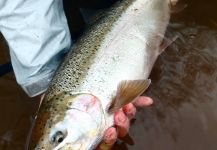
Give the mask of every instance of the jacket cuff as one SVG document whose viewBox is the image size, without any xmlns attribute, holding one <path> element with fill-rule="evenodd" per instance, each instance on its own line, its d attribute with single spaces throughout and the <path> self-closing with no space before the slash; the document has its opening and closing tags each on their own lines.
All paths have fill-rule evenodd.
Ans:
<svg viewBox="0 0 217 150">
<path fill-rule="evenodd" d="M 54 74 L 54 72 L 53 72 L 46 74 L 46 75 L 39 79 L 35 80 L 33 78 L 30 82 L 32 83 L 29 83 L 21 84 L 21 86 L 26 93 L 27 93 L 29 97 L 33 97 L 41 94 L 45 92 L 47 89 L 51 81 Z"/>
</svg>

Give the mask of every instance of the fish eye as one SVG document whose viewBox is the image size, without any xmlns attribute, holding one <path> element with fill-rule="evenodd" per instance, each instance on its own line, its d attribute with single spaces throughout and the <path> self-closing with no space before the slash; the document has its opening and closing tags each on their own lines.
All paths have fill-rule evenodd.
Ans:
<svg viewBox="0 0 217 150">
<path fill-rule="evenodd" d="M 65 138 L 67 135 L 68 134 L 61 131 L 57 131 L 57 133 L 56 131 L 52 137 L 51 136 L 51 141 L 53 144 L 57 144 L 57 145 L 61 143 Z"/>
</svg>

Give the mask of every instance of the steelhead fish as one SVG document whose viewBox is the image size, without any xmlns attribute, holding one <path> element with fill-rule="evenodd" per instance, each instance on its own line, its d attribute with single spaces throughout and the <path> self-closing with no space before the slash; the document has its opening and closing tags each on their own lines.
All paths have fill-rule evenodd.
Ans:
<svg viewBox="0 0 217 150">
<path fill-rule="evenodd" d="M 161 44 L 169 21 L 171 8 L 171 0 L 123 0 L 117 4 L 107 12 L 105 17 L 103 17 L 96 24 L 89 28 L 77 42 L 67 56 L 57 71 L 47 92 L 41 108 L 40 108 L 30 142 L 29 149 L 42 150 L 93 150 L 101 140 L 106 129 L 112 126 L 114 122 L 113 118 L 116 111 L 142 94 L 147 89 L 151 82 L 148 78 L 154 63 L 161 51 Z"/>
</svg>

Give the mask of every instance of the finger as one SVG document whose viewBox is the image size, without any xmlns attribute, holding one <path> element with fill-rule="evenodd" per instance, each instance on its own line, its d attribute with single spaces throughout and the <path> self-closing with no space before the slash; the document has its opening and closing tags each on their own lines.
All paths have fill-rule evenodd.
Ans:
<svg viewBox="0 0 217 150">
<path fill-rule="evenodd" d="M 104 135 L 103 140 L 100 144 L 96 150 L 110 150 L 115 143 L 117 139 L 117 132 L 115 128 L 114 127 L 110 127 L 112 128 L 107 129 Z"/>
<path fill-rule="evenodd" d="M 135 115 L 136 113 L 136 107 L 131 103 L 128 104 L 123 107 L 123 111 L 130 121 Z"/>
<path fill-rule="evenodd" d="M 124 114 L 124 112 L 120 110 L 120 112 L 119 110 L 116 114 L 115 112 L 115 125 L 117 126 L 118 136 L 119 137 L 123 137 L 128 133 L 130 124 L 128 117 Z"/>
<path fill-rule="evenodd" d="M 153 105 L 153 99 L 149 97 L 145 96 L 141 96 L 135 100 L 136 101 L 132 103 L 137 107 L 141 107 L 150 106 L 152 103 Z"/>
</svg>

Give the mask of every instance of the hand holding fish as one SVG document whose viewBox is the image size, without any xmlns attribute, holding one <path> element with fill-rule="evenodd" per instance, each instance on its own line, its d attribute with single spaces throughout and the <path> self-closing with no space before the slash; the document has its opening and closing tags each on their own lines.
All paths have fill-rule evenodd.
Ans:
<svg viewBox="0 0 217 150">
<path fill-rule="evenodd" d="M 122 109 L 115 113 L 114 119 L 115 121 L 115 127 L 111 127 L 106 130 L 103 140 L 97 148 L 97 150 L 108 150 L 112 148 L 112 147 L 115 143 L 118 137 L 123 137 L 127 135 L 130 125 L 130 120 L 135 116 L 136 112 L 136 107 L 143 107 L 150 106 L 153 102 L 153 101 L 150 97 L 142 96 L 140 96 L 134 103 L 130 103 L 124 106 Z"/>
</svg>

